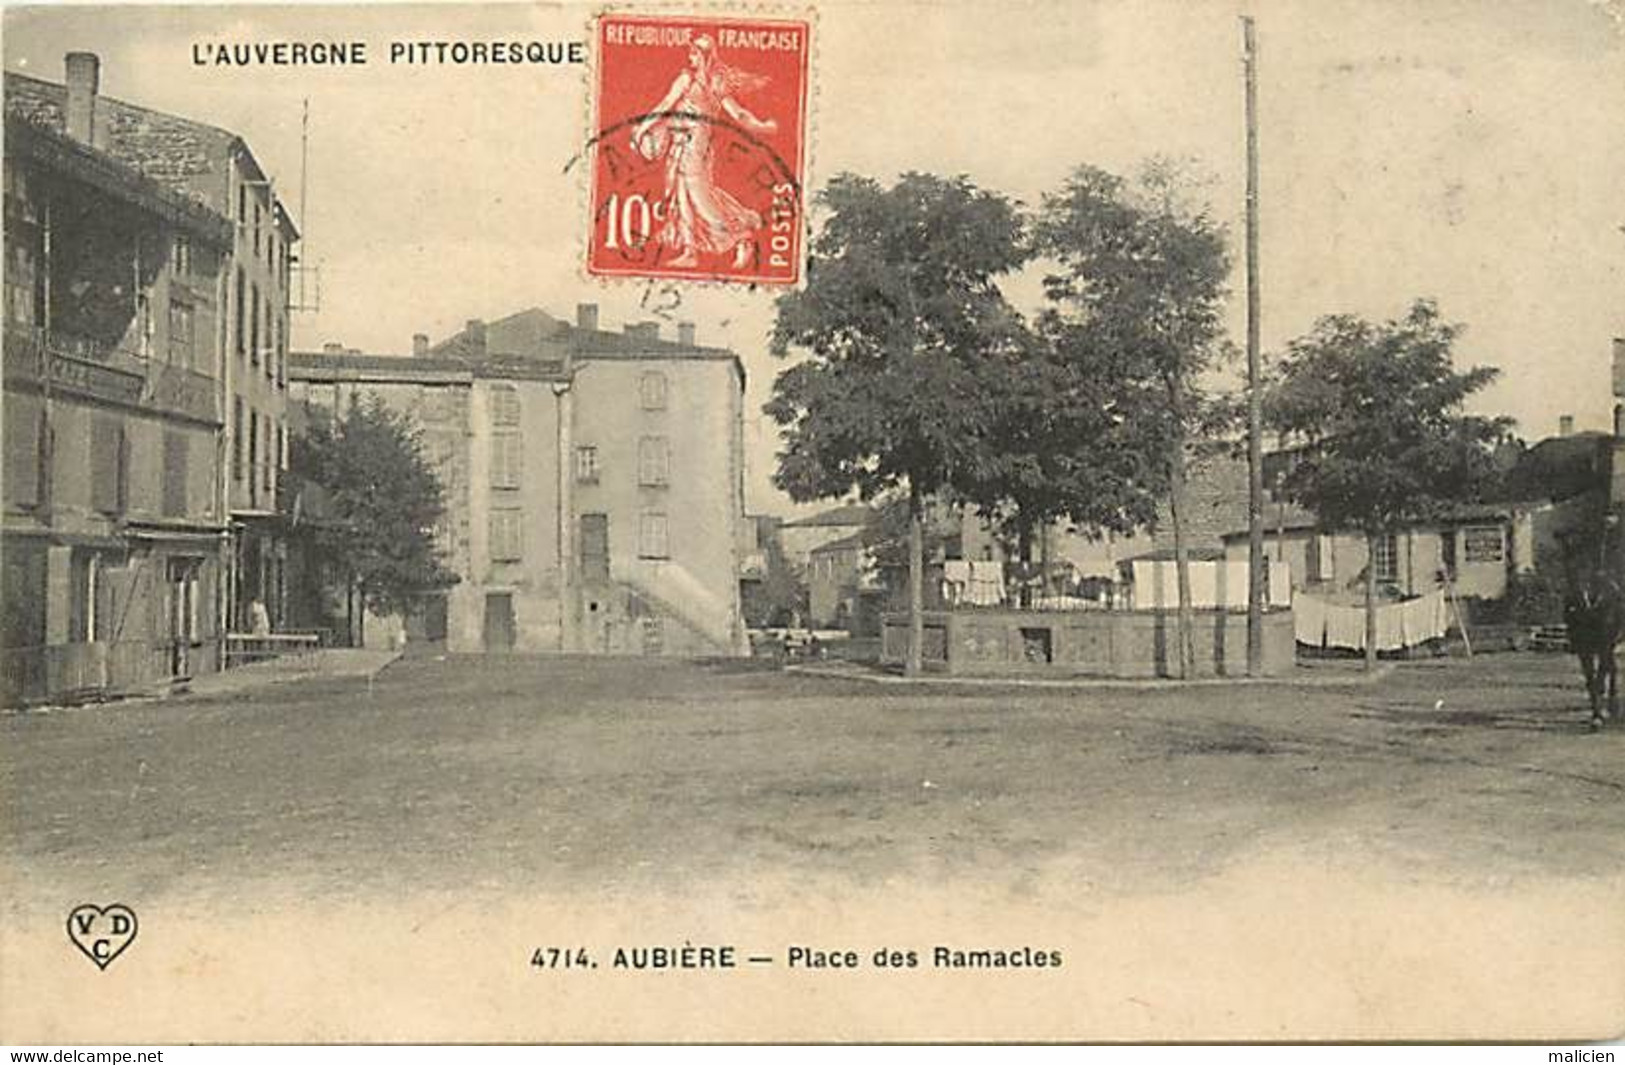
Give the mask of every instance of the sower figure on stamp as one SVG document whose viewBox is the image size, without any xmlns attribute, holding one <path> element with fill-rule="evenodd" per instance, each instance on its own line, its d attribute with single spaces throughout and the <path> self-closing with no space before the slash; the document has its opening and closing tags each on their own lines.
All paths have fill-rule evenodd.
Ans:
<svg viewBox="0 0 1625 1065">
<path fill-rule="evenodd" d="M 736 101 L 735 94 L 760 89 L 768 79 L 732 68 L 716 58 L 714 40 L 704 35 L 695 38 L 687 56 L 688 67 L 679 73 L 653 113 L 635 126 L 632 135 L 633 148 L 649 161 L 665 156 L 665 194 L 662 223 L 654 239 L 677 254 L 669 265 L 680 268 L 697 266 L 701 254 L 732 254 L 735 269 L 747 266 L 754 251 L 753 235 L 762 227 L 763 218 L 719 186 L 714 177 L 714 125 L 725 116 L 752 134 L 771 134 L 778 128 L 773 120 L 760 119 Z"/>
</svg>

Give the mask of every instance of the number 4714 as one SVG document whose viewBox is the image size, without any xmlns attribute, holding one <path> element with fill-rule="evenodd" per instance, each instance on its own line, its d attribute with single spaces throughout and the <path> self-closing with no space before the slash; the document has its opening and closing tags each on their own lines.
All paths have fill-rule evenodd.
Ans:
<svg viewBox="0 0 1625 1065">
<path fill-rule="evenodd" d="M 550 946 L 535 948 L 530 963 L 533 967 L 548 969 L 588 968 L 595 967 L 585 947 L 567 948 Z"/>
</svg>

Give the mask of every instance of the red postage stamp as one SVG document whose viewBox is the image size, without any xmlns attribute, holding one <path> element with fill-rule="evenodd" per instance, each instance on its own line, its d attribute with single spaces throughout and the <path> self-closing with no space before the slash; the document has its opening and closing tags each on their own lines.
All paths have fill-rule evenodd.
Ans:
<svg viewBox="0 0 1625 1065">
<path fill-rule="evenodd" d="M 598 21 L 591 225 L 586 268 L 593 275 L 793 285 L 800 279 L 810 26 L 807 22 L 717 17 L 608 15 Z"/>
</svg>

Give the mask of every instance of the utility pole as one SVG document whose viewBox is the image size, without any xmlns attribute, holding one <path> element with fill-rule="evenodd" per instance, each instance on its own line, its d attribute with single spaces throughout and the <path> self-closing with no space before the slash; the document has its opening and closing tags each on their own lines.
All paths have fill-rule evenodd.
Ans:
<svg viewBox="0 0 1625 1065">
<path fill-rule="evenodd" d="M 1247 675 L 1260 676 L 1263 662 L 1263 616 L 1265 597 L 1265 569 L 1263 535 L 1262 404 L 1260 375 L 1259 206 L 1256 69 L 1257 45 L 1253 18 L 1242 16 L 1243 60 L 1245 79 L 1246 164 L 1246 227 L 1248 409 L 1249 517 L 1249 575 Z"/>
</svg>

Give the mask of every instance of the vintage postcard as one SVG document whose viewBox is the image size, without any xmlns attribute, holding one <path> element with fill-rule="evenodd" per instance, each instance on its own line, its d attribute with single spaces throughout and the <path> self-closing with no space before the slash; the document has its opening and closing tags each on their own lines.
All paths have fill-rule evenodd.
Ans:
<svg viewBox="0 0 1625 1065">
<path fill-rule="evenodd" d="M 1618 0 L 1089 0 L 543 3 L 4 6 L 3 710 L 0 714 L 0 1040 L 10 1044 L 1036 1041 L 1541 1041 L 1567 1046 L 1625 1035 L 1625 742 L 1616 668 L 1625 623 L 1625 8 Z"/>
</svg>

